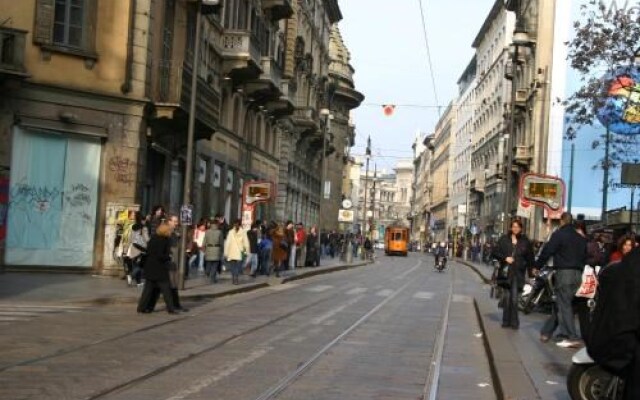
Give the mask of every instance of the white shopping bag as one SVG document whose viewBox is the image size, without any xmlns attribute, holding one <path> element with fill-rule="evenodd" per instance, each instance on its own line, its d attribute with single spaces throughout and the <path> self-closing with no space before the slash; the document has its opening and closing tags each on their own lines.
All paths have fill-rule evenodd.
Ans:
<svg viewBox="0 0 640 400">
<path fill-rule="evenodd" d="M 586 298 L 589 299 L 593 299 L 595 296 L 598 284 L 596 270 L 600 267 L 593 267 L 586 265 L 583 271 L 581 285 L 576 293 L 576 297 Z"/>
</svg>

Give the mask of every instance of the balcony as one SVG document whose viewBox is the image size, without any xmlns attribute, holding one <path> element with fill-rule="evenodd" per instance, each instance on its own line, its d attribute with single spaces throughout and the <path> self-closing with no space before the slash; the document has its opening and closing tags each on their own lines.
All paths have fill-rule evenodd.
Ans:
<svg viewBox="0 0 640 400">
<path fill-rule="evenodd" d="M 29 76 L 24 65 L 24 56 L 27 31 L 4 27 L 0 27 L 0 77 L 7 77 L 12 76 L 14 77 L 25 78 Z"/>
<path fill-rule="evenodd" d="M 292 0 L 262 0 L 262 6 L 264 10 L 268 10 L 270 12 L 271 18 L 274 21 L 290 18 L 294 12 L 293 7 Z"/>
<path fill-rule="evenodd" d="M 280 82 L 280 97 L 267 102 L 266 107 L 270 114 L 277 118 L 293 114 L 295 108 L 293 96 L 290 89 L 290 83 L 287 79 Z"/>
<path fill-rule="evenodd" d="M 279 99 L 281 95 L 282 79 L 283 70 L 273 57 L 261 57 L 261 69 L 262 71 L 258 79 L 250 82 L 244 85 L 244 91 L 260 105 L 264 105 L 270 101 Z"/>
<path fill-rule="evenodd" d="M 171 62 L 163 62 L 159 70 L 157 91 L 152 95 L 154 110 L 150 123 L 154 132 L 161 137 L 171 141 L 179 138 L 178 142 L 185 141 L 188 124 L 188 112 L 190 104 L 192 68 L 190 63 L 183 63 L 183 68 L 176 69 L 162 66 L 163 65 L 171 65 Z M 220 94 L 212 76 L 208 75 L 206 79 L 200 75 L 197 84 L 196 119 L 195 132 L 196 140 L 209 138 L 218 124 L 220 116 Z"/>
<path fill-rule="evenodd" d="M 516 146 L 515 149 L 514 160 L 514 164 L 527 167 L 530 166 L 533 157 L 530 146 Z"/>
<path fill-rule="evenodd" d="M 235 80 L 240 80 L 257 79 L 262 72 L 262 66 L 261 47 L 258 38 L 247 30 L 228 30 L 221 37 L 222 42 L 221 46 L 223 58 L 223 73 L 229 75 Z"/>
<path fill-rule="evenodd" d="M 303 107 L 301 108 L 296 108 L 293 113 L 292 117 L 292 121 L 294 125 L 300 132 L 302 136 L 308 136 L 313 134 L 319 131 L 320 127 L 319 122 L 316 116 L 316 112 L 314 108 L 308 107 Z"/>
</svg>

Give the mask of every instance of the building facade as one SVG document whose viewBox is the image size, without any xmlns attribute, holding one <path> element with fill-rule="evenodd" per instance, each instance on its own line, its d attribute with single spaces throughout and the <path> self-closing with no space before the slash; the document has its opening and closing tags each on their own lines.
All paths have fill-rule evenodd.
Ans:
<svg viewBox="0 0 640 400">
<path fill-rule="evenodd" d="M 473 43 L 478 61 L 478 79 L 474 89 L 476 101 L 473 125 L 473 154 L 470 161 L 471 174 L 470 178 L 469 225 L 475 227 L 474 231 L 483 239 L 496 237 L 502 230 L 502 215 L 504 200 L 504 181 L 503 169 L 505 161 L 505 136 L 508 132 L 505 117 L 510 105 L 511 93 L 511 85 L 505 78 L 505 72 L 509 61 L 509 46 L 512 39 L 515 17 L 513 13 L 507 11 L 503 1 L 498 0 L 495 3 Z"/>
<path fill-rule="evenodd" d="M 477 60 L 474 56 L 457 82 L 458 86 L 458 97 L 455 103 L 456 120 L 452 135 L 451 148 L 451 156 L 452 168 L 450 169 L 451 195 L 449 203 L 449 214 L 451 218 L 451 227 L 458 231 L 457 234 L 461 234 L 468 224 L 469 188 L 469 177 L 472 172 L 471 163 L 473 124 L 475 113 L 475 91 L 477 72 Z"/>
<path fill-rule="evenodd" d="M 451 218 L 449 214 L 450 184 L 449 180 L 450 174 L 451 146 L 452 132 L 456 123 L 456 113 L 452 102 L 443 113 L 436 126 L 433 143 L 434 150 L 432 167 L 433 185 L 431 201 L 431 208 L 433 223 L 433 232 L 434 240 L 439 241 L 448 241 Z"/>
<path fill-rule="evenodd" d="M 3 51 L 0 72 L 0 135 L 9 148 L 0 152 L 0 182 L 8 195 L 1 198 L 3 227 L 0 244 L 3 265 L 31 268 L 73 268 L 107 274 L 120 274 L 116 251 L 118 226 L 139 210 L 147 212 L 155 205 L 164 205 L 168 212 L 178 213 L 183 202 L 187 147 L 194 145 L 195 154 L 189 203 L 193 206 L 193 220 L 221 214 L 229 221 L 241 217 L 242 187 L 248 180 L 264 180 L 276 185 L 275 201 L 257 207 L 257 218 L 318 223 L 320 203 L 320 177 L 314 172 L 320 169 L 322 146 L 320 108 L 333 105 L 326 100 L 335 97 L 335 134 L 326 154 L 340 153 L 339 163 L 328 162 L 332 171 L 339 164 L 339 177 L 328 201 L 340 202 L 344 148 L 353 145 L 354 128 L 343 117 L 363 99 L 354 89 L 346 48 L 340 39 L 332 56 L 329 43 L 336 23 L 342 18 L 337 1 L 268 1 L 228 0 L 218 8 L 203 7 L 198 38 L 195 2 L 168 0 L 37 0 L 33 2 L 0 1 L 6 20 L 0 31 L 4 42 L 12 45 L 11 53 Z M 187 142 L 192 77 L 195 72 L 197 87 L 193 144 Z M 330 68 L 334 63 L 339 80 L 330 85 Z M 196 38 L 199 42 L 198 65 L 193 67 Z"/>
</svg>

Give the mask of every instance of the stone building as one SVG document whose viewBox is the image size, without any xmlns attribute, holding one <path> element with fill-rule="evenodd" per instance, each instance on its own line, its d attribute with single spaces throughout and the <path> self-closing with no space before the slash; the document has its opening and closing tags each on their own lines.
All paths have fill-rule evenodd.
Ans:
<svg viewBox="0 0 640 400">
<path fill-rule="evenodd" d="M 415 144 L 414 147 L 420 149 L 414 158 L 414 175 L 415 186 L 414 191 L 413 218 L 413 237 L 423 245 L 432 241 L 431 213 L 432 193 L 433 189 L 432 174 L 431 170 L 433 162 L 434 147 L 432 142 L 434 137 L 430 134 L 419 138 L 420 145 Z"/>
<path fill-rule="evenodd" d="M 337 183 L 329 201 L 339 203 L 344 147 L 353 145 L 354 128 L 344 116 L 363 99 L 354 89 L 348 53 L 334 26 L 342 17 L 336 0 L 310 2 L 303 0 L 227 0 L 220 9 L 203 8 L 197 69 L 193 67 L 196 32 L 196 3 L 174 0 L 38 0 L 31 2 L 0 1 L 4 21 L 0 31 L 3 42 L 0 67 L 0 137 L 11 146 L 0 151 L 0 184 L 7 196 L 0 196 L 0 243 L 1 264 L 20 267 L 71 268 L 108 274 L 121 272 L 114 251 L 118 221 L 128 219 L 136 209 L 148 212 L 153 205 L 162 204 L 171 212 L 179 211 L 183 195 L 192 71 L 197 74 L 197 98 L 192 189 L 190 197 L 195 219 L 221 214 L 230 220 L 240 217 L 242 184 L 249 180 L 264 180 L 276 184 L 277 201 L 258 207 L 258 219 L 295 219 L 309 224 L 318 222 L 320 201 L 320 165 L 322 146 L 320 108 L 332 105 L 326 100 L 335 98 L 333 139 L 327 153 L 340 153 Z M 337 35 L 334 56 L 329 52 L 332 31 Z M 330 65 L 336 75 L 334 84 L 330 84 Z M 332 171 L 338 165 L 330 161 Z"/>
<path fill-rule="evenodd" d="M 452 132 L 453 138 L 451 144 L 452 167 L 450 171 L 451 193 L 449 204 L 449 214 L 451 218 L 452 227 L 461 231 L 466 228 L 468 216 L 469 190 L 469 177 L 472 172 L 471 168 L 472 138 L 476 97 L 475 90 L 477 75 L 477 60 L 475 55 L 465 69 L 458 81 L 458 97 L 455 103 L 456 122 Z"/>
<path fill-rule="evenodd" d="M 517 208 L 517 198 L 519 178 L 528 171 L 545 174 L 559 174 L 561 170 L 561 158 L 548 150 L 556 151 L 562 147 L 562 131 L 557 135 L 551 136 L 551 125 L 555 123 L 551 115 L 552 104 L 555 100 L 552 95 L 552 83 L 561 88 L 566 79 L 566 70 L 559 70 L 557 76 L 553 75 L 554 70 L 553 66 L 556 53 L 554 46 L 556 33 L 555 18 L 560 8 L 566 7 L 566 3 L 549 0 L 507 0 L 506 5 L 507 9 L 514 12 L 516 20 L 511 48 L 511 58 L 517 60 L 507 67 L 506 76 L 515 85 L 516 93 L 514 101 L 515 123 L 511 151 L 512 167 L 507 169 L 512 173 L 511 197 L 512 201 L 508 206 L 509 215 L 515 215 Z M 541 207 L 536 207 L 526 222 L 526 229 L 531 238 L 544 239 L 543 214 Z M 518 51 L 516 55 L 514 45 L 517 41 Z M 565 63 L 564 59 L 557 62 Z M 559 47 L 564 43 L 557 43 Z"/>
<path fill-rule="evenodd" d="M 151 2 L 107 1 L 58 1 L 50 0 L 24 1 L 1 0 L 0 5 L 4 21 L 0 30 L 3 46 L 0 67 L 0 140 L 11 151 L 3 151 L 0 160 L 0 178 L 4 187 L 2 226 L 6 227 L 1 238 L 3 261 L 5 265 L 47 269 L 67 267 L 83 270 L 100 269 L 112 264 L 113 237 L 104 229 L 114 217 L 109 213 L 113 204 L 137 204 L 142 195 L 141 180 L 146 163 L 145 156 L 149 129 L 148 104 L 149 87 L 145 71 L 150 60 L 146 51 L 135 51 L 137 47 L 146 48 Z"/>
<path fill-rule="evenodd" d="M 433 187 L 431 199 L 431 208 L 433 223 L 433 236 L 436 241 L 447 241 L 449 237 L 449 230 L 451 222 L 451 216 L 449 212 L 450 186 L 449 179 L 450 173 L 451 147 L 452 132 L 456 123 L 456 113 L 452 102 L 443 113 L 436 126 L 433 143 L 433 162 L 431 168 L 433 183 Z"/>
<path fill-rule="evenodd" d="M 476 101 L 473 124 L 473 155 L 471 161 L 470 191 L 469 196 L 469 224 L 478 227 L 477 232 L 482 232 L 482 237 L 487 238 L 497 235 L 501 230 L 501 216 L 504 202 L 503 198 L 504 188 L 503 172 L 505 149 L 504 135 L 506 134 L 505 111 L 509 108 L 511 96 L 511 86 L 504 77 L 509 58 L 509 49 L 514 27 L 514 14 L 507 11 L 503 1 L 497 0 L 491 10 L 473 43 L 478 61 L 478 79 L 474 90 Z"/>
</svg>

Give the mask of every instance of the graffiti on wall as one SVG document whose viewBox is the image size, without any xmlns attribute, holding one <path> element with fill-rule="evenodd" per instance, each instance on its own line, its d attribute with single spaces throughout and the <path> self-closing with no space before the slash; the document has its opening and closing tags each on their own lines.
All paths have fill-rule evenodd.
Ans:
<svg viewBox="0 0 640 400">
<path fill-rule="evenodd" d="M 135 183 L 137 174 L 138 167 L 138 163 L 134 160 L 127 157 L 117 155 L 110 158 L 108 164 L 109 171 L 112 172 L 116 182 L 128 185 L 132 185 Z"/>
</svg>

